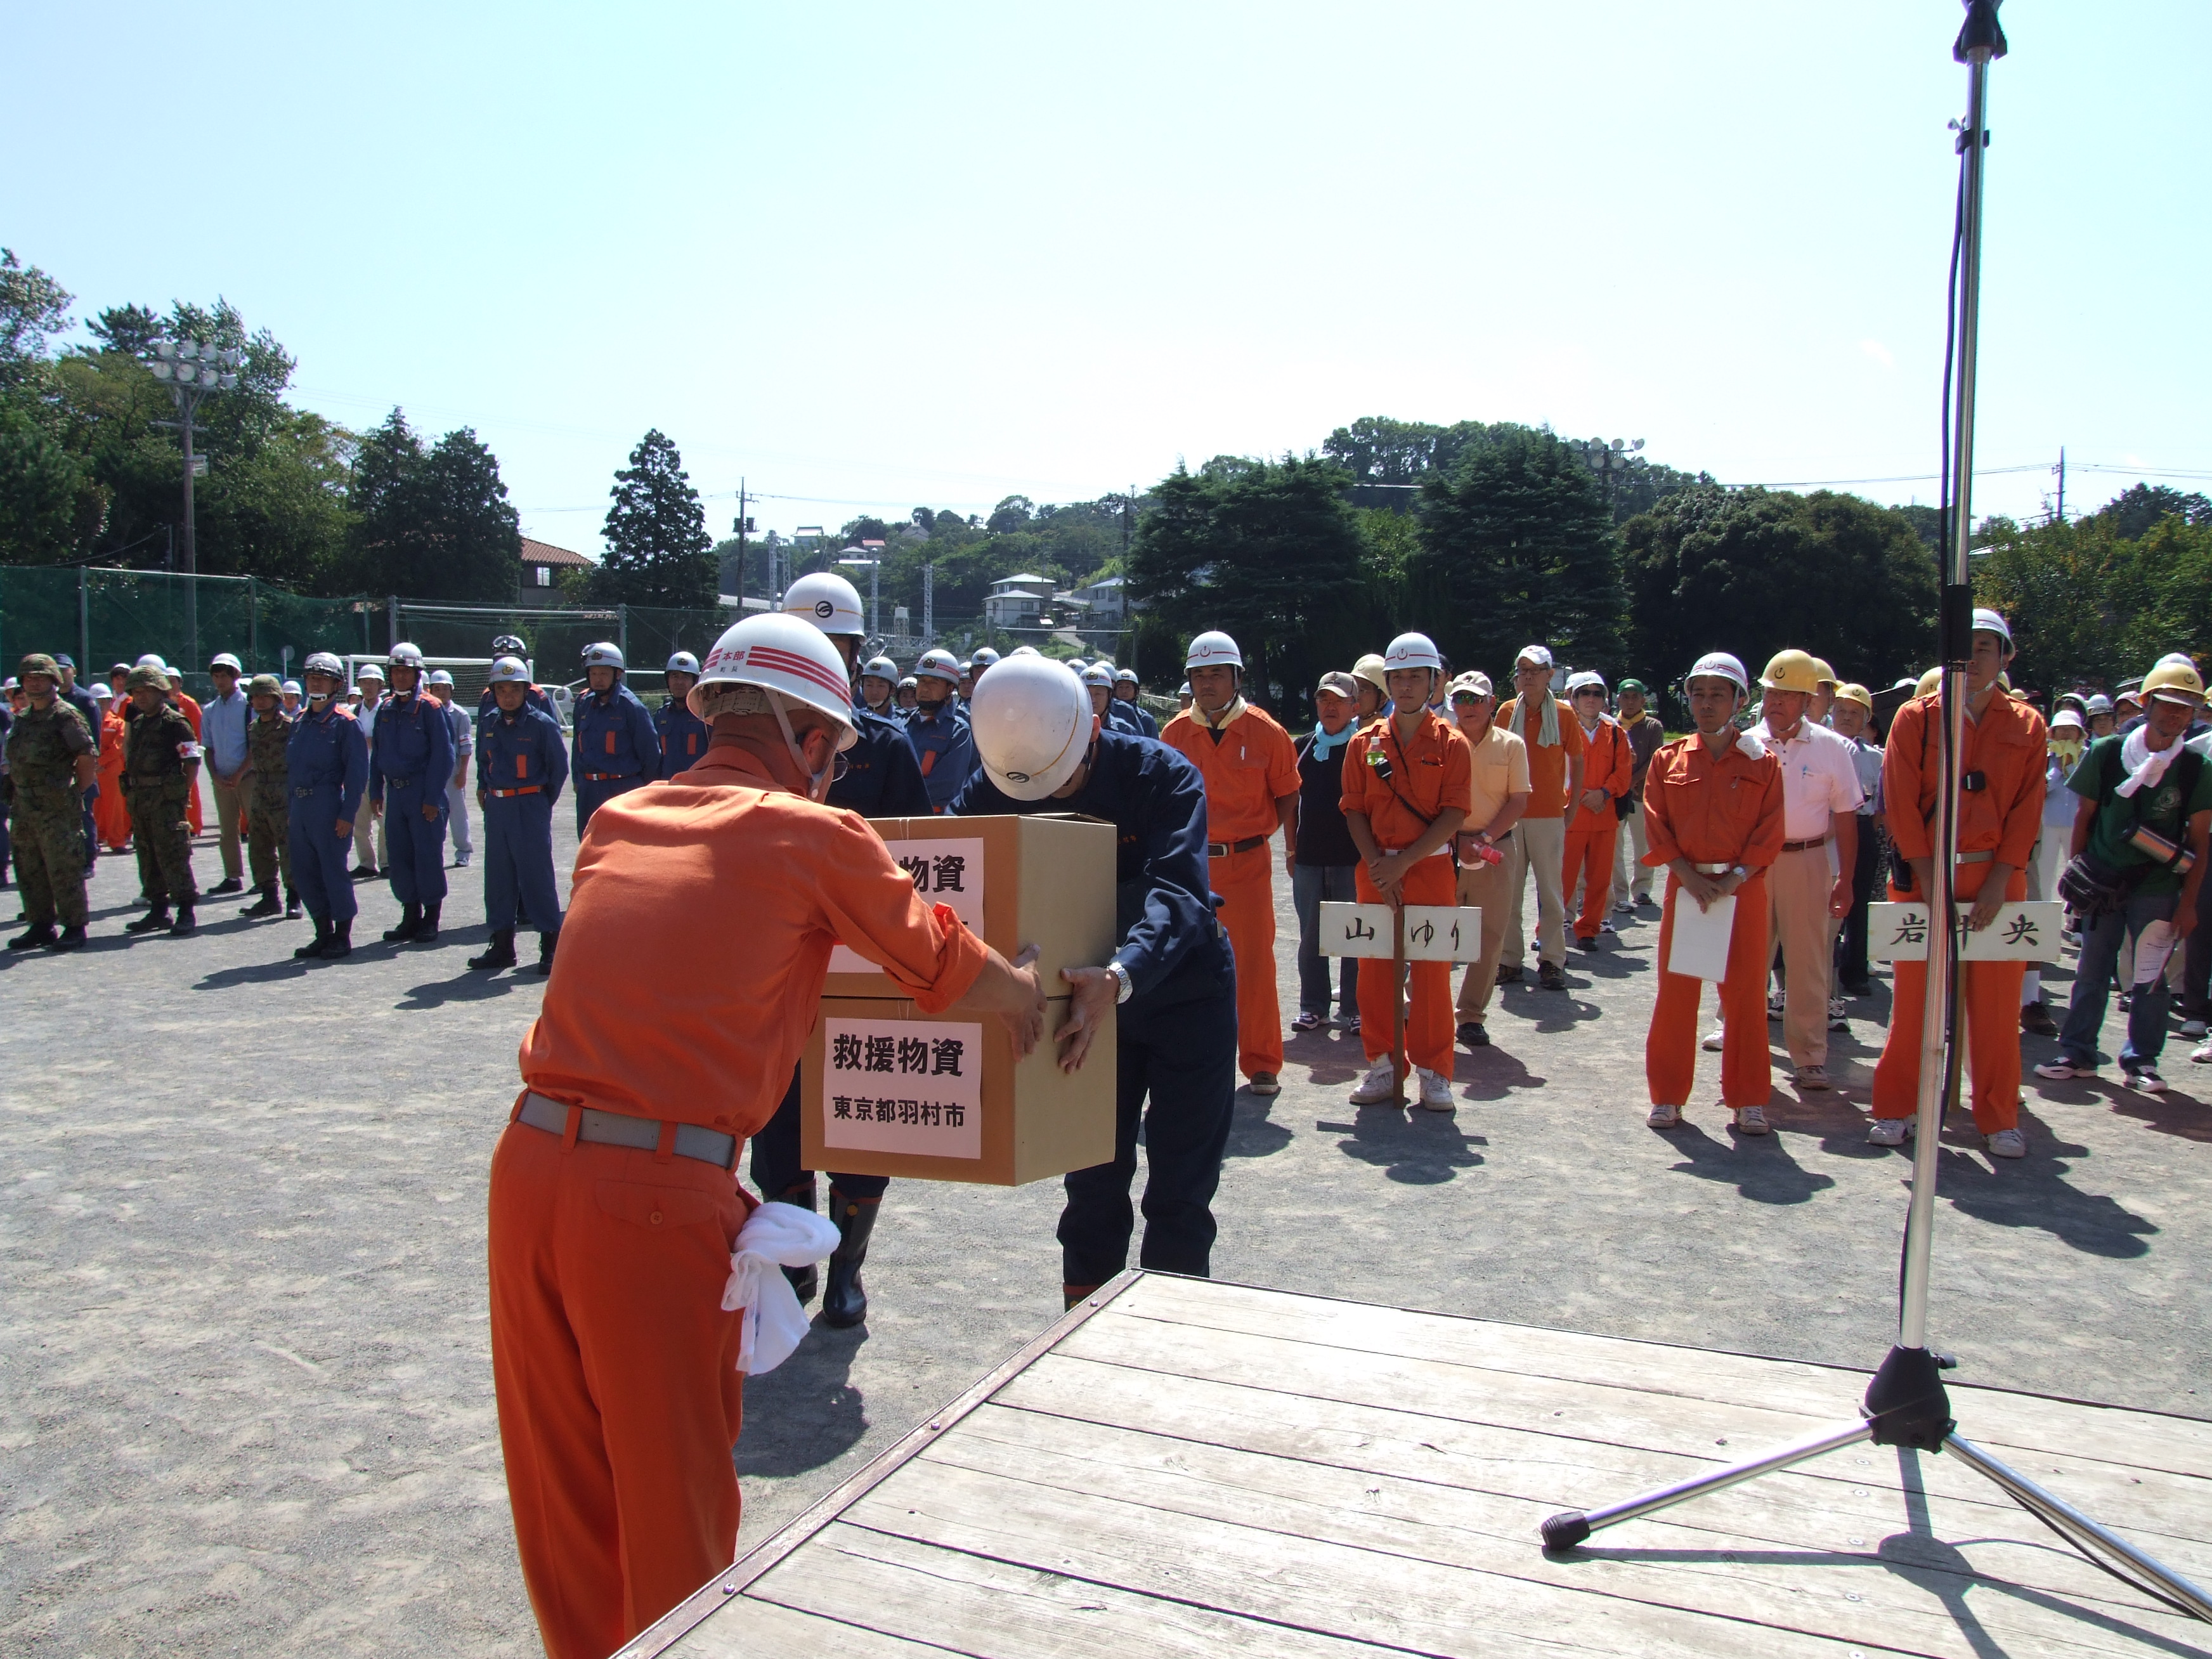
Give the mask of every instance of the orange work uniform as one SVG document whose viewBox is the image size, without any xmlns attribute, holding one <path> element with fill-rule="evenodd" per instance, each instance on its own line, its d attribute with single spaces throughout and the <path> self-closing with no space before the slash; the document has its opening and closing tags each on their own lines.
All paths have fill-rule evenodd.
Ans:
<svg viewBox="0 0 2212 1659">
<path fill-rule="evenodd" d="M 102 715 L 97 775 L 100 792 L 94 803 L 95 835 L 111 852 L 121 852 L 128 843 L 131 834 L 128 802 L 125 795 L 123 777 L 125 757 L 125 726 L 120 714 L 112 712 Z"/>
<path fill-rule="evenodd" d="M 2005 897 L 2014 902 L 2027 896 L 2026 869 L 2039 835 L 2045 792 L 2046 728 L 2040 714 L 1998 690 L 1978 718 L 1966 720 L 1962 773 L 1983 775 L 1983 788 L 1961 792 L 1954 897 L 1966 902 L 1977 897 L 1995 862 L 2012 866 Z M 2026 963 L 1992 961 L 1959 964 L 1973 1117 L 1984 1135 L 2017 1127 L 2021 1079 L 2019 1012 Z M 1932 694 L 1905 703 L 1894 717 L 1885 752 L 1882 787 L 1888 832 L 1899 853 L 1908 860 L 1933 857 L 1937 791 L 1942 778 L 1941 697 Z M 1871 1103 L 1876 1118 L 1907 1118 L 1917 1111 L 1926 984 L 1926 962 L 1899 959 L 1893 963 L 1893 1003 L 1887 1036 L 1875 1074 Z M 1902 891 L 1891 884 L 1891 900 L 1926 899 L 1924 893 Z"/>
<path fill-rule="evenodd" d="M 1765 1104 L 1772 1088 L 1764 1005 L 1769 951 L 1765 876 L 1784 842 L 1784 791 L 1779 760 L 1761 743 L 1741 732 L 1727 752 L 1716 756 L 1697 733 L 1660 746 L 1647 771 L 1644 798 L 1649 850 L 1642 862 L 1661 869 L 1682 858 L 1715 875 L 1741 866 L 1748 877 L 1738 889 L 1724 979 L 1719 988 L 1723 1032 L 1722 1085 L 1723 1103 L 1731 1110 Z M 1686 1105 L 1694 1083 L 1701 981 L 1667 970 L 1678 903 L 1681 882 L 1670 872 L 1666 888 L 1657 964 L 1660 981 L 1646 1042 L 1647 1085 L 1652 1104 Z"/>
<path fill-rule="evenodd" d="M 678 1125 L 695 1124 L 743 1139 L 766 1124 L 780 1103 L 817 1012 L 832 944 L 840 939 L 884 968 L 924 1012 L 939 1012 L 965 994 L 985 963 L 984 948 L 946 908 L 927 906 L 860 815 L 814 804 L 780 786 L 752 756 L 725 745 L 677 779 L 627 793 L 598 809 L 580 850 L 560 959 L 518 1057 L 526 1089 L 571 1107 L 565 1137 L 510 1121 L 493 1159 L 489 1197 L 490 1334 L 501 1440 L 520 1556 L 543 1638 L 552 1659 L 602 1659 L 732 1560 L 740 1508 L 731 1454 L 741 1425 L 740 1316 L 720 1309 L 734 1237 L 753 1204 L 728 1169 L 672 1152 Z M 633 1149 L 578 1139 L 581 1107 L 660 1121 L 659 1150 Z"/>
<path fill-rule="evenodd" d="M 1220 915 L 1230 938 L 1237 973 L 1240 1071 L 1249 1079 L 1261 1073 L 1279 1074 L 1283 1066 L 1284 1045 L 1274 962 L 1275 915 L 1269 839 L 1279 823 L 1279 801 L 1301 787 L 1294 744 L 1279 722 L 1238 698 L 1220 726 L 1211 726 L 1194 706 L 1168 721 L 1159 738 L 1197 765 L 1205 784 L 1210 881 L 1221 902 Z"/>
<path fill-rule="evenodd" d="M 1595 940 L 1607 913 L 1616 843 L 1620 824 L 1613 803 L 1629 793 L 1633 770 L 1633 753 L 1620 726 L 1611 717 L 1601 715 L 1595 732 L 1585 734 L 1581 789 L 1604 789 L 1609 796 L 1605 806 L 1594 811 L 1578 800 L 1571 805 L 1565 831 L 1562 892 L 1571 899 L 1578 878 L 1582 881 L 1585 896 L 1573 929 L 1578 939 Z"/>
<path fill-rule="evenodd" d="M 172 693 L 172 700 L 186 716 L 197 740 L 204 741 L 202 735 L 203 716 L 201 707 L 195 699 L 179 690 Z M 191 834 L 196 837 L 203 832 L 203 812 L 199 793 L 198 776 L 196 772 L 187 799 L 187 820 Z"/>
<path fill-rule="evenodd" d="M 1462 809 L 1471 798 L 1472 750 L 1457 727 L 1425 709 L 1411 741 L 1403 739 L 1395 719 L 1385 717 L 1364 728 L 1348 741 L 1342 766 L 1341 811 L 1364 815 L 1378 849 L 1409 848 L 1447 807 Z M 1408 964 L 1409 1001 L 1406 1033 L 1406 1054 L 1410 1064 L 1449 1078 L 1453 1073 L 1455 1031 L 1449 962 L 1417 962 Z M 1357 986 L 1363 1048 L 1370 1064 L 1391 1051 L 1394 999 L 1399 994 L 1394 974 L 1363 970 Z M 1407 869 L 1399 891 L 1404 904 L 1451 906 L 1456 900 L 1456 873 L 1449 844 Z M 1364 861 L 1355 870 L 1355 896 L 1364 903 L 1382 902 Z M 1389 763 L 1391 775 L 1386 780 L 1369 757 L 1376 751 Z"/>
</svg>

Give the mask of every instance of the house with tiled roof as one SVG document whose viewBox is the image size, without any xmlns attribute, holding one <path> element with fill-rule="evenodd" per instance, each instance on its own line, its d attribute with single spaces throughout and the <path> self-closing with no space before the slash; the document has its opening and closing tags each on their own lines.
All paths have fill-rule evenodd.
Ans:
<svg viewBox="0 0 2212 1659">
<path fill-rule="evenodd" d="M 562 572 L 573 568 L 590 570 L 595 562 L 580 553 L 526 537 L 520 538 L 522 571 L 519 599 L 526 605 L 560 602 Z"/>
</svg>

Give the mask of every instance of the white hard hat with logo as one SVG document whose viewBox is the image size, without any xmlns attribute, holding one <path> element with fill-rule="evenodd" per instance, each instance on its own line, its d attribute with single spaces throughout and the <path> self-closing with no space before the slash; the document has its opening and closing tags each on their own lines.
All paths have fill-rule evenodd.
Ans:
<svg viewBox="0 0 2212 1659">
<path fill-rule="evenodd" d="M 1113 675 L 1109 669 L 1099 665 L 1092 665 L 1083 671 L 1080 677 L 1086 687 L 1094 687 L 1111 690 L 1114 684 Z"/>
<path fill-rule="evenodd" d="M 505 656 L 494 663 L 487 679 L 490 684 L 514 684 L 526 685 L 530 684 L 530 673 L 526 665 L 519 657 Z"/>
<path fill-rule="evenodd" d="M 700 671 L 699 660 L 694 654 L 687 651 L 678 651 L 670 657 L 665 665 L 665 672 L 682 672 L 696 676 Z"/>
<path fill-rule="evenodd" d="M 581 662 L 586 669 L 600 666 L 611 667 L 619 672 L 625 669 L 624 655 L 616 644 L 606 641 L 588 645 L 582 653 Z"/>
<path fill-rule="evenodd" d="M 1068 781 L 1088 753 L 1095 720 L 1087 689 L 1064 665 L 1040 656 L 1006 659 L 976 684 L 969 715 L 970 727 L 981 763 L 992 783 L 1008 797 L 1020 800 L 1044 799 Z"/>
<path fill-rule="evenodd" d="M 1443 668 L 1442 654 L 1429 637 L 1419 632 L 1407 632 L 1393 638 L 1383 654 L 1384 672 L 1410 669 L 1423 669 L 1441 672 Z"/>
<path fill-rule="evenodd" d="M 868 660 L 860 671 L 862 677 L 875 677 L 894 684 L 898 677 L 898 671 L 892 659 L 880 655 Z"/>
<path fill-rule="evenodd" d="M 786 727 L 787 741 L 793 741 L 781 699 L 791 699 L 829 716 L 838 726 L 836 747 L 841 751 L 852 746 L 858 736 L 843 660 L 823 633 L 792 613 L 750 616 L 726 630 L 704 659 L 701 678 L 689 691 L 686 702 L 694 714 L 708 720 L 718 688 L 727 685 L 752 685 L 771 692 L 770 707 Z"/>
<path fill-rule="evenodd" d="M 934 648 L 925 653 L 916 666 L 915 675 L 936 678 L 957 686 L 963 671 L 962 666 L 947 649 Z"/>
<path fill-rule="evenodd" d="M 394 666 L 407 666 L 420 671 L 424 664 L 423 654 L 418 647 L 411 643 L 403 642 L 394 645 L 387 654 L 390 664 Z"/>
<path fill-rule="evenodd" d="M 781 610 L 787 615 L 800 617 L 826 635 L 853 635 L 866 633 L 865 619 L 860 596 L 852 583 L 834 573 L 822 572 L 799 577 L 785 591 Z"/>
<path fill-rule="evenodd" d="M 1684 679 L 1685 688 L 1696 678 L 1718 677 L 1731 681 L 1745 696 L 1749 695 L 1749 676 L 1742 663 L 1734 655 L 1723 652 L 1708 653 L 1698 659 Z"/>
<path fill-rule="evenodd" d="M 1225 631 L 1208 630 L 1195 636 L 1188 644 L 1185 665 L 1186 672 L 1201 667 L 1225 665 L 1243 669 L 1243 662 L 1237 643 Z"/>
</svg>

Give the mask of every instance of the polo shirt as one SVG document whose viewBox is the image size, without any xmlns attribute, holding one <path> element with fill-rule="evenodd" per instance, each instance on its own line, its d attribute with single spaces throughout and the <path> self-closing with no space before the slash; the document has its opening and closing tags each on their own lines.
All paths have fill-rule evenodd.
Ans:
<svg viewBox="0 0 2212 1659">
<path fill-rule="evenodd" d="M 1785 741 L 1762 719 L 1752 730 L 1781 761 L 1784 799 L 1784 841 L 1814 841 L 1831 832 L 1832 814 L 1856 813 L 1866 799 L 1849 743 L 1830 729 L 1801 718 L 1795 732 Z"/>
<path fill-rule="evenodd" d="M 1470 750 L 1470 793 L 1465 827 L 1471 831 L 1483 830 L 1506 806 L 1512 794 L 1530 793 L 1531 784 L 1527 748 L 1520 738 L 1498 727 L 1493 721 L 1479 738 L 1468 738 L 1462 727 L 1460 734 Z"/>
</svg>

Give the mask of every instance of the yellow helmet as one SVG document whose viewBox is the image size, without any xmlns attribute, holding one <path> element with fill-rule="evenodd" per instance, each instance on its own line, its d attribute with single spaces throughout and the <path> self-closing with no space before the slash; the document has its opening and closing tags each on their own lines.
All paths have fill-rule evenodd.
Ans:
<svg viewBox="0 0 2212 1659">
<path fill-rule="evenodd" d="M 1792 648 L 1780 651 L 1771 659 L 1760 678 L 1759 684 L 1765 689 L 1813 694 L 1817 692 L 1822 666 L 1806 652 Z"/>
<path fill-rule="evenodd" d="M 1353 677 L 1371 685 L 1387 702 L 1389 696 L 1385 680 L 1386 668 L 1384 658 L 1379 653 L 1370 653 L 1359 658 L 1352 671 Z"/>
<path fill-rule="evenodd" d="M 1832 666 L 1824 659 L 1814 658 L 1813 661 L 1818 683 L 1832 685 L 1840 685 L 1841 682 Z"/>
<path fill-rule="evenodd" d="M 1926 696 L 1936 691 L 1941 685 L 1943 671 L 1940 665 L 1925 672 L 1919 678 L 1915 691 L 1916 696 Z"/>
<path fill-rule="evenodd" d="M 1852 702 L 1864 708 L 1871 714 L 1874 709 L 1872 696 L 1868 688 L 1856 683 L 1844 683 L 1839 685 L 1835 694 L 1835 701 Z"/>
<path fill-rule="evenodd" d="M 2144 702 L 2155 698 L 2201 705 L 2206 696 L 2203 680 L 2194 666 L 2186 661 L 2171 659 L 2163 660 L 2143 678 L 2138 696 Z"/>
</svg>

